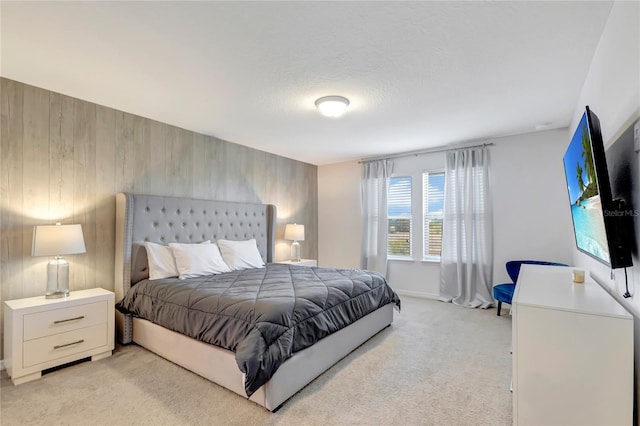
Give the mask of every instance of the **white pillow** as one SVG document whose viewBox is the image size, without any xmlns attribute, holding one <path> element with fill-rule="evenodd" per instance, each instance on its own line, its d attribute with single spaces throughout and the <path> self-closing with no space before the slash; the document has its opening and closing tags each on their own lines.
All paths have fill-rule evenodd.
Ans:
<svg viewBox="0 0 640 426">
<path fill-rule="evenodd" d="M 175 258 L 176 264 L 180 279 L 230 272 L 232 270 L 225 263 L 222 258 L 217 244 L 186 244 L 170 243 L 169 245 Z"/>
<path fill-rule="evenodd" d="M 149 270 L 149 279 L 153 280 L 178 276 L 177 268 L 175 262 L 175 260 L 170 247 L 159 244 L 148 242 L 144 243 L 147 254 Z"/>
<path fill-rule="evenodd" d="M 239 270 L 263 267 L 265 265 L 258 250 L 256 240 L 254 239 L 248 239 L 250 240 L 242 241 L 217 240 L 222 256 L 227 265 L 233 270 Z"/>
<path fill-rule="evenodd" d="M 147 254 L 149 270 L 149 279 L 152 280 L 175 277 L 179 275 L 174 256 L 170 247 L 165 245 L 149 242 L 144 243 Z M 210 244 L 210 240 L 206 240 L 199 244 Z"/>
</svg>

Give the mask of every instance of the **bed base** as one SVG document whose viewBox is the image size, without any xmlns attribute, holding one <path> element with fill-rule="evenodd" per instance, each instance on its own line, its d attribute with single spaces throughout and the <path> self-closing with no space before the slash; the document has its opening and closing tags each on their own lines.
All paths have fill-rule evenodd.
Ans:
<svg viewBox="0 0 640 426">
<path fill-rule="evenodd" d="M 343 329 L 324 338 L 310 347 L 296 353 L 280 366 L 272 378 L 255 392 L 249 399 L 273 412 L 284 402 L 317 377 L 370 338 L 393 322 L 393 304 L 388 304 Z M 143 347 L 165 358 L 246 398 L 243 375 L 238 368 L 233 352 L 201 342 L 142 319 L 133 318 L 133 341 Z"/>
</svg>

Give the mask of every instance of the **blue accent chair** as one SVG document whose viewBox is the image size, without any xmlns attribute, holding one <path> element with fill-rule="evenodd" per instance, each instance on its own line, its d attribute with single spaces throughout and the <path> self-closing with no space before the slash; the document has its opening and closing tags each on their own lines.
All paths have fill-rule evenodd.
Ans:
<svg viewBox="0 0 640 426">
<path fill-rule="evenodd" d="M 512 300 L 521 266 L 524 264 L 543 265 L 554 266 L 569 266 L 563 263 L 529 260 L 517 260 L 515 261 L 508 261 L 506 264 L 506 269 L 509 276 L 513 281 L 510 283 L 499 284 L 493 286 L 493 293 L 494 299 L 498 301 L 497 311 L 497 315 L 500 316 L 502 303 L 512 304 Z"/>
</svg>

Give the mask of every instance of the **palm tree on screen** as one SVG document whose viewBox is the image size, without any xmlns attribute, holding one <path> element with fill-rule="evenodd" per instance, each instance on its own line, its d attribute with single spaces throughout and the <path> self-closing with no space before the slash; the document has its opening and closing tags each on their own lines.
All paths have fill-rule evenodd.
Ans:
<svg viewBox="0 0 640 426">
<path fill-rule="evenodd" d="M 585 187 L 585 185 L 583 177 L 583 170 L 579 162 L 578 161 L 576 165 L 577 181 L 581 195 L 584 191 Z"/>
<path fill-rule="evenodd" d="M 588 179 L 587 184 L 595 182 L 595 170 L 594 166 L 591 146 L 590 139 L 587 126 L 584 124 L 582 134 L 582 146 L 583 150 L 581 155 L 585 162 L 585 167 Z"/>
</svg>

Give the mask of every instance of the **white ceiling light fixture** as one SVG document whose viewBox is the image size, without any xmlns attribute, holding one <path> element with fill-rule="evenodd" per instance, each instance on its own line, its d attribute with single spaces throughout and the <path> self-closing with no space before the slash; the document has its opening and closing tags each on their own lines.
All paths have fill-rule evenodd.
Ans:
<svg viewBox="0 0 640 426">
<path fill-rule="evenodd" d="M 321 114 L 327 117 L 333 117 L 333 118 L 342 116 L 350 103 L 348 99 L 344 97 L 340 96 L 327 96 L 319 98 L 314 102 Z"/>
</svg>

